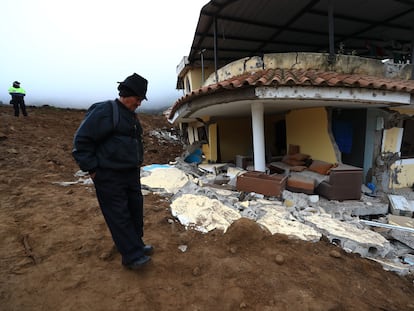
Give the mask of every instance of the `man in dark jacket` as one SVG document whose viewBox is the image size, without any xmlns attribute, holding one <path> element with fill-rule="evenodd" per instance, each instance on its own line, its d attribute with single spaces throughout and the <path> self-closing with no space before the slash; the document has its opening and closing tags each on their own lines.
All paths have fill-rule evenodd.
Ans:
<svg viewBox="0 0 414 311">
<path fill-rule="evenodd" d="M 152 245 L 145 245 L 143 241 L 143 197 L 141 192 L 140 175 L 140 167 L 143 161 L 142 128 L 135 112 L 146 97 L 148 80 L 135 73 L 118 84 L 119 98 L 113 101 L 109 101 L 93 104 L 89 109 L 85 117 L 74 136 L 74 142 L 73 155 L 81 170 L 89 172 L 94 183 L 97 197 L 100 207 L 115 244 L 122 257 L 122 263 L 126 268 L 137 269 L 148 262 L 153 249 Z"/>
</svg>

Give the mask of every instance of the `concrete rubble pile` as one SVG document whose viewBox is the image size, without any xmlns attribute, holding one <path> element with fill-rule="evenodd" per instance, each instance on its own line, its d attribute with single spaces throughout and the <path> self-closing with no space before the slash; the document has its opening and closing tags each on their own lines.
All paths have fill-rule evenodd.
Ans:
<svg viewBox="0 0 414 311">
<path fill-rule="evenodd" d="M 361 200 L 353 200 L 340 202 L 327 200 L 322 197 L 284 190 L 278 198 L 252 192 L 236 191 L 237 176 L 247 172 L 236 167 L 224 164 L 203 164 L 187 163 L 178 158 L 175 163 L 167 165 L 150 165 L 142 168 L 141 181 L 144 191 L 152 191 L 168 197 L 171 203 L 171 214 L 184 226 L 206 233 L 215 229 L 225 232 L 232 222 L 242 217 L 251 219 L 274 234 L 278 233 L 287 235 L 292 238 L 314 242 L 318 241 L 324 236 L 347 252 L 358 253 L 363 257 L 379 262 L 385 269 L 403 275 L 414 273 L 414 218 L 389 214 L 389 204 L 382 202 L 380 198 L 362 195 Z M 366 220 L 373 215 L 375 216 L 375 221 Z"/>
</svg>

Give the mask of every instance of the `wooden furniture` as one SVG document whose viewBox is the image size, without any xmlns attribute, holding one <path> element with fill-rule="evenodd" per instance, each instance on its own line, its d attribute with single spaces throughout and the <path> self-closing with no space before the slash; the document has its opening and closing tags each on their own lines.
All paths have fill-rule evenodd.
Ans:
<svg viewBox="0 0 414 311">
<path fill-rule="evenodd" d="M 315 180 L 305 176 L 295 175 L 293 176 L 289 176 L 287 182 L 286 189 L 292 192 L 301 192 L 307 194 L 314 194 L 315 186 Z"/>
<path fill-rule="evenodd" d="M 269 196 L 275 196 L 279 197 L 282 193 L 286 186 L 287 176 L 277 174 L 267 175 L 265 172 L 249 171 L 237 177 L 236 187 L 237 191 L 253 192 Z"/>
</svg>

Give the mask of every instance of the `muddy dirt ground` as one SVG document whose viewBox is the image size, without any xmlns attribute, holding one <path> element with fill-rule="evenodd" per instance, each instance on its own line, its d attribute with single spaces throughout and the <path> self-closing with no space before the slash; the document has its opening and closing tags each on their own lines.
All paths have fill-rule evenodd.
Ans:
<svg viewBox="0 0 414 311">
<path fill-rule="evenodd" d="M 186 230 L 171 216 L 168 198 L 150 194 L 145 197 L 145 241 L 154 245 L 155 252 L 149 265 L 138 271 L 125 270 L 120 263 L 120 256 L 113 248 L 113 243 L 98 206 L 93 187 L 79 184 L 63 187 L 54 182 L 75 181 L 78 168 L 71 155 L 73 135 L 84 115 L 84 111 L 43 107 L 28 107 L 29 117 L 14 118 L 10 105 L 0 107 L 0 310 L 30 310 L 347 310 L 414 310 L 414 286 L 412 278 L 385 271 L 381 265 L 353 254 L 348 254 L 324 240 L 317 243 L 292 240 L 282 235 L 270 235 L 253 222 L 245 219 L 235 222 L 224 235 L 220 232 L 202 233 Z M 146 164 L 167 163 L 183 152 L 182 145 L 158 141 L 155 137 L 147 135 L 151 130 L 170 127 L 163 117 L 143 114 L 141 118 L 145 132 Z M 178 247 L 184 244 L 189 248 L 183 253 Z"/>
</svg>

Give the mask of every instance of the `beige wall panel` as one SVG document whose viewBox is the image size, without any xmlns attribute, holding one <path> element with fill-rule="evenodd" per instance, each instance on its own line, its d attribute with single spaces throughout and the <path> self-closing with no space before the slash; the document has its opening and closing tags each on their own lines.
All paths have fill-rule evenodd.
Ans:
<svg viewBox="0 0 414 311">
<path fill-rule="evenodd" d="M 325 108 L 309 108 L 307 109 L 303 109 L 290 111 L 286 116 L 287 144 L 299 145 L 301 153 L 309 154 L 314 159 L 334 163 L 339 162 L 335 154 L 334 143 L 331 139 L 328 132 L 328 116 Z"/>
</svg>

